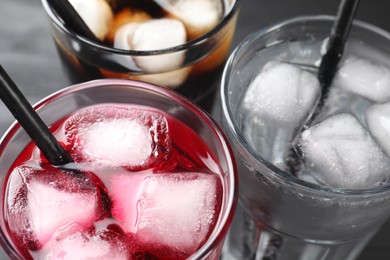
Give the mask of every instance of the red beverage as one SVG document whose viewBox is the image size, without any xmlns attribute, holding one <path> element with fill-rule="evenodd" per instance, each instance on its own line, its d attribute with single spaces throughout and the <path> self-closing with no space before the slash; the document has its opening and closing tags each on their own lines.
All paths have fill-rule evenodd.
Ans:
<svg viewBox="0 0 390 260">
<path fill-rule="evenodd" d="M 72 156 L 82 173 L 78 175 L 63 169 L 57 169 L 47 163 L 36 146 L 31 142 L 17 158 L 7 176 L 6 199 L 4 217 L 12 238 L 25 259 L 87 259 L 91 258 L 95 259 L 185 259 L 195 253 L 208 239 L 219 218 L 223 197 L 223 183 L 221 177 L 221 170 L 214 155 L 203 140 L 190 128 L 166 113 L 151 107 L 106 103 L 83 108 L 53 124 L 51 128 L 57 138 Z"/>
<path fill-rule="evenodd" d="M 51 20 L 52 32 L 57 48 L 65 69 L 72 82 L 77 83 L 99 78 L 128 78 L 149 82 L 173 89 L 193 100 L 207 110 L 211 111 L 219 79 L 233 39 L 238 12 L 239 0 L 144 0 L 140 1 L 124 0 L 94 0 L 90 1 L 78 0 L 70 1 L 87 25 L 98 39 L 99 43 L 89 41 L 68 28 L 52 9 L 47 0 L 41 0 Z"/>
</svg>

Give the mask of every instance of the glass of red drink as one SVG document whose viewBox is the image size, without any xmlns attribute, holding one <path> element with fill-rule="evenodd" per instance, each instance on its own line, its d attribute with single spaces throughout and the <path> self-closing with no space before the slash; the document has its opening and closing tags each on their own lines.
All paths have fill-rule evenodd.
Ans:
<svg viewBox="0 0 390 260">
<path fill-rule="evenodd" d="M 211 110 L 218 82 L 233 38 L 238 12 L 240 0 L 183 0 L 179 1 L 163 0 L 124 1 L 120 0 L 93 0 L 94 7 L 83 7 L 77 8 L 81 14 L 84 9 L 89 16 L 93 16 L 92 8 L 96 8 L 96 17 L 84 19 L 97 20 L 88 26 L 95 29 L 95 34 L 101 41 L 93 41 L 77 34 L 65 25 L 46 0 L 41 0 L 51 22 L 52 32 L 58 51 L 68 75 L 74 84 L 97 78 L 129 78 L 149 82 L 173 89 L 195 101 L 208 111 Z M 73 0 L 69 2 L 78 2 L 83 0 Z M 75 3 L 74 6 L 83 5 L 79 3 Z"/>
<path fill-rule="evenodd" d="M 237 174 L 231 149 L 219 127 L 209 116 L 186 99 L 173 91 L 147 83 L 121 79 L 103 79 L 84 83 L 63 89 L 41 101 L 34 107 L 61 143 L 72 156 L 76 163 L 60 168 L 53 167 L 48 163 L 17 122 L 13 124 L 2 139 L 0 146 L 0 164 L 3 171 L 0 181 L 2 191 L 0 227 L 2 246 L 10 257 L 28 259 L 90 259 L 218 259 L 223 243 L 234 213 L 237 196 Z"/>
</svg>

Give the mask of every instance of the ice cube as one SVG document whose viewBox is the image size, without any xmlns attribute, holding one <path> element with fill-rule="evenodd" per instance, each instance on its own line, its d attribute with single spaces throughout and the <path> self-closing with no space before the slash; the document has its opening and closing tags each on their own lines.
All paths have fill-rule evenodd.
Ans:
<svg viewBox="0 0 390 260">
<path fill-rule="evenodd" d="M 109 188 L 112 192 L 111 194 L 113 206 L 112 209 L 112 215 L 120 222 L 127 232 L 131 232 L 135 233 L 136 229 L 135 224 L 137 221 L 137 208 L 139 197 L 142 192 L 143 183 L 146 178 L 153 173 L 146 171 L 145 172 L 128 174 L 116 174 L 111 176 L 110 184 Z"/>
<path fill-rule="evenodd" d="M 124 49 L 142 51 L 160 50 L 163 49 L 178 46 L 186 42 L 186 32 L 182 23 L 175 19 L 162 18 L 164 19 L 155 19 L 144 22 L 126 24 L 119 28 L 116 34 L 114 42 L 115 47 Z M 157 54 L 149 57 L 143 56 L 133 57 L 139 67 L 150 73 L 155 73 L 164 72 L 180 68 L 184 60 L 185 53 L 182 51 L 176 51 L 175 53 Z"/>
<path fill-rule="evenodd" d="M 186 43 L 186 33 L 183 25 L 177 19 L 156 19 L 147 21 L 127 23 L 119 28 L 115 35 L 114 43 L 114 47 L 127 50 L 147 51 L 168 48 L 180 45 Z M 183 84 L 187 78 L 191 68 L 187 67 L 181 68 L 185 57 L 184 51 L 174 51 L 176 52 L 144 56 L 138 56 L 128 57 L 127 62 L 127 66 L 139 68 L 143 73 L 131 77 L 140 80 L 147 81 L 158 85 L 170 88 L 176 88 Z"/>
<path fill-rule="evenodd" d="M 92 163 L 91 168 L 112 167 L 127 167 L 132 170 L 152 166 L 156 163 L 160 162 L 166 158 L 170 150 L 170 140 L 168 134 L 168 126 L 165 116 L 157 112 L 136 107 L 103 105 L 101 106 L 93 106 L 80 111 L 70 117 L 66 123 L 66 133 L 68 140 L 73 146 L 71 153 L 76 162 L 81 163 Z"/>
<path fill-rule="evenodd" d="M 74 260 L 81 259 L 79 260 L 90 259 L 102 260 L 109 259 L 130 259 L 128 249 L 132 245 L 120 229 L 120 227 L 116 227 L 113 225 L 101 230 L 89 230 L 82 232 L 81 231 L 68 234 L 67 236 L 54 237 L 40 250 L 34 254 L 35 258 L 40 259 L 51 259 Z"/>
<path fill-rule="evenodd" d="M 381 102 L 390 98 L 390 69 L 383 65 L 375 63 L 372 61 L 355 57 L 350 57 L 342 64 L 335 77 L 335 84 L 342 88 L 376 102 Z"/>
<path fill-rule="evenodd" d="M 74 8 L 81 17 L 86 24 L 95 35 L 99 39 L 103 41 L 108 31 L 110 24 L 113 19 L 113 13 L 109 4 L 104 0 L 68 0 Z"/>
<path fill-rule="evenodd" d="M 265 115 L 278 121 L 289 122 L 300 122 L 309 112 L 312 109 L 317 97 L 319 96 L 320 89 L 318 80 L 314 75 L 295 66 L 290 64 L 273 61 L 267 63 L 260 73 L 256 77 L 250 85 L 244 97 L 243 104 L 247 109 L 261 115 Z"/>
<path fill-rule="evenodd" d="M 147 13 L 138 9 L 124 8 L 116 14 L 109 28 L 109 30 L 106 36 L 106 39 L 109 43 L 114 44 L 114 42 L 115 36 L 119 28 L 126 24 L 137 24 L 138 22 L 142 22 L 147 21 L 152 19 L 152 17 Z M 117 47 L 122 49 L 126 48 L 127 45 L 123 45 L 125 46 Z M 123 37 L 124 40 L 128 37 Z"/>
<path fill-rule="evenodd" d="M 285 158 L 289 145 L 312 110 L 320 94 L 320 86 L 316 77 L 310 73 L 290 64 L 272 61 L 267 63 L 251 83 L 243 99 L 240 112 L 245 122 L 244 131 L 246 137 L 253 146 L 262 157 L 272 162 L 284 170 Z M 273 150 L 269 150 L 272 146 Z"/>
<path fill-rule="evenodd" d="M 198 37 L 209 31 L 218 24 L 218 22 L 222 19 L 224 10 L 223 1 L 219 0 L 183 0 L 179 1 L 175 0 L 157 0 L 155 1 L 172 14 L 182 20 L 185 25 L 190 38 L 193 39 Z"/>
<path fill-rule="evenodd" d="M 39 248 L 43 245 L 60 229 L 69 229 L 70 225 L 77 225 L 79 229 L 86 229 L 92 226 L 94 221 L 104 216 L 103 204 L 101 191 L 92 178 L 85 173 L 76 175 L 72 172 L 53 168 L 49 170 L 38 169 L 26 166 L 15 167 L 11 175 L 9 183 L 7 201 L 7 216 L 10 228 L 16 236 L 20 240 L 31 249 Z"/>
<path fill-rule="evenodd" d="M 126 119 L 117 119 L 113 120 L 108 120 L 94 123 L 84 132 L 80 133 L 83 143 L 84 153 L 88 156 L 100 161 L 104 164 L 124 165 L 128 164 L 133 165 L 141 165 L 146 161 L 147 161 L 152 152 L 151 144 L 152 140 L 147 127 L 137 122 Z M 112 151 L 108 152 L 110 147 Z M 113 146 L 117 149 L 112 149 Z"/>
<path fill-rule="evenodd" d="M 160 73 L 155 73 L 149 74 L 148 72 L 141 74 L 135 74 L 130 77 L 134 79 L 153 83 L 157 85 L 173 89 L 178 87 L 184 83 L 188 76 L 191 69 L 191 67 L 184 67 L 184 68 L 176 70 Z M 139 26 L 139 23 L 128 23 L 118 29 L 115 39 L 114 44 L 115 48 L 125 49 L 129 49 L 131 45 L 132 36 L 133 34 Z M 137 57 L 139 58 L 126 57 L 125 66 L 139 68 L 140 65 L 135 62 L 145 61 L 149 62 L 149 59 L 152 63 L 154 58 L 158 64 L 163 57 L 156 56 L 148 57 Z M 175 66 L 180 66 L 182 62 L 182 57 L 176 56 L 177 60 L 174 59 L 173 62 L 177 62 L 176 64 L 172 63 Z M 177 55 L 175 54 L 163 54 L 168 56 Z M 146 71 L 150 71 L 148 67 L 146 67 Z M 125 38 L 124 35 L 129 35 Z"/>
<path fill-rule="evenodd" d="M 115 38 L 114 36 L 113 44 L 114 48 L 116 48 L 126 50 L 130 50 L 131 48 L 130 46 L 133 33 L 138 28 L 139 24 L 138 22 L 130 22 L 132 23 L 127 23 L 119 27 L 115 33 Z M 131 70 L 141 70 L 137 64 L 134 57 L 130 56 L 126 56 L 122 57 L 117 57 L 117 62 L 121 64 L 125 67 L 130 69 Z"/>
<path fill-rule="evenodd" d="M 387 179 L 389 170 L 389 162 L 387 157 L 377 145 L 371 136 L 361 125 L 356 118 L 349 114 L 343 113 L 329 118 L 316 125 L 312 126 L 301 134 L 300 147 L 306 167 L 310 170 L 314 178 L 326 185 L 337 188 L 358 189 L 364 189 L 372 187 Z"/>
<path fill-rule="evenodd" d="M 390 102 L 386 102 L 388 103 L 375 104 L 368 108 L 366 112 L 366 119 L 369 130 L 373 136 L 377 141 L 377 142 L 387 154 L 390 157 Z"/>
<path fill-rule="evenodd" d="M 95 213 L 97 206 L 97 199 L 95 194 L 69 193 L 53 188 L 46 184 L 31 181 L 29 184 L 29 191 L 27 195 L 28 204 L 31 223 L 30 221 L 31 227 L 36 233 L 37 239 L 42 242 L 49 238 L 51 234 L 61 226 L 74 222 L 89 226 L 95 218 Z M 42 203 L 46 204 L 43 207 Z"/>
<path fill-rule="evenodd" d="M 112 181 L 113 216 L 117 218 L 126 232 L 135 233 L 140 242 L 150 246 L 152 251 L 167 247 L 187 255 L 192 254 L 208 237 L 218 217 L 221 200 L 220 181 L 216 175 L 200 173 L 165 173 L 140 175 L 136 177 L 129 175 L 115 176 Z"/>
</svg>

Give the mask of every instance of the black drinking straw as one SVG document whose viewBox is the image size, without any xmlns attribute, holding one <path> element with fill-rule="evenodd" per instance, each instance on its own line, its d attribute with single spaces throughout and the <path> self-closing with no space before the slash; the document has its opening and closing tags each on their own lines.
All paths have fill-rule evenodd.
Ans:
<svg viewBox="0 0 390 260">
<path fill-rule="evenodd" d="M 346 43 L 354 17 L 358 8 L 359 0 L 341 0 L 336 18 L 332 28 L 327 46 L 327 51 L 323 56 L 320 64 L 318 73 L 318 77 L 321 87 L 321 96 L 316 109 L 313 115 L 308 122 L 312 122 L 315 118 L 320 112 L 328 96 L 331 84 L 338 68 L 339 61 L 340 61 L 343 55 L 345 43 Z"/>
<path fill-rule="evenodd" d="M 43 121 L 32 107 L 19 89 L 0 64 L 0 98 L 27 133 L 35 143 L 47 160 L 53 165 L 58 166 L 73 162 L 72 158 L 58 142 Z"/>
</svg>

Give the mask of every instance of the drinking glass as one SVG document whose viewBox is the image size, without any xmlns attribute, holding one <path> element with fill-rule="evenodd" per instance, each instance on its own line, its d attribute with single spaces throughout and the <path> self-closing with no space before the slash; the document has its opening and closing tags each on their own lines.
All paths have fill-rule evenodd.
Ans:
<svg viewBox="0 0 390 260">
<path fill-rule="evenodd" d="M 184 97 L 174 91 L 148 83 L 122 79 L 101 79 L 71 86 L 63 89 L 38 102 L 34 107 L 48 126 L 68 116 L 73 112 L 87 106 L 105 103 L 115 103 L 147 106 L 164 111 L 171 116 L 195 131 L 198 136 L 205 141 L 215 157 L 216 162 L 220 167 L 222 187 L 222 201 L 221 210 L 215 227 L 208 239 L 189 259 L 218 259 L 235 210 L 238 194 L 237 173 L 232 151 L 222 131 L 212 118 Z M 0 143 L 0 166 L 2 173 L 0 177 L 0 185 L 2 192 L 0 220 L 0 241 L 7 254 L 13 259 L 21 259 L 21 254 L 12 238 L 4 217 L 6 195 L 5 191 L 7 184 L 7 173 L 22 151 L 31 140 L 16 121 L 4 135 Z M 209 161 L 212 158 L 204 158 Z"/>
<path fill-rule="evenodd" d="M 287 171 L 283 171 L 264 158 L 263 154 L 255 150 L 243 133 L 245 126 L 238 111 L 243 97 L 250 83 L 268 61 L 275 60 L 298 64 L 303 68 L 315 74 L 335 17 L 317 15 L 319 16 L 302 16 L 277 23 L 253 33 L 238 46 L 229 59 L 224 71 L 221 84 L 222 124 L 229 137 L 238 161 L 240 184 L 239 205 L 223 251 L 223 259 L 343 259 L 355 259 L 367 243 L 389 217 L 390 213 L 390 184 L 385 184 L 377 187 L 364 189 L 354 189 L 332 188 L 299 179 Z M 361 21 L 354 21 L 343 57 L 353 55 L 390 65 L 390 34 L 379 28 Z M 282 140 L 275 139 L 275 144 Z"/>
<path fill-rule="evenodd" d="M 124 50 L 111 47 L 102 43 L 97 43 L 77 34 L 66 26 L 53 10 L 47 0 L 42 0 L 43 5 L 50 20 L 52 34 L 59 54 L 69 77 L 74 84 L 97 78 L 130 78 L 150 82 L 162 86 L 172 88 L 188 97 L 210 112 L 212 108 L 216 91 L 231 44 L 235 29 L 238 13 L 240 0 L 223 0 L 225 8 L 224 16 L 213 29 L 199 37 L 178 46 L 157 50 L 144 51 Z M 185 55 L 184 61 L 180 64 L 159 68 L 152 71 L 137 66 L 134 60 L 154 61 L 158 62 L 162 60 L 173 59 L 179 55 Z M 178 76 L 181 70 L 189 70 L 188 76 Z M 186 80 L 173 80 L 180 77 L 184 77 Z"/>
</svg>

